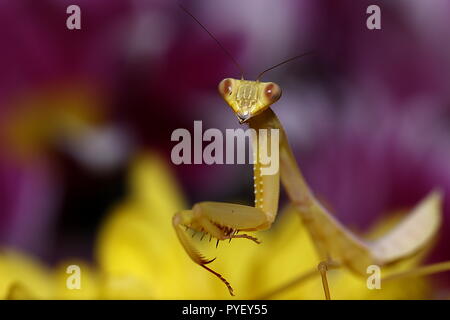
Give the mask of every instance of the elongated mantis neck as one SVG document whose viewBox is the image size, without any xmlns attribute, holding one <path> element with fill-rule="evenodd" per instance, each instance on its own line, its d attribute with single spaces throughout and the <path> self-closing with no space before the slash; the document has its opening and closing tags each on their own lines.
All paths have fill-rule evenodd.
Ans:
<svg viewBox="0 0 450 320">
<path fill-rule="evenodd" d="M 307 184 L 299 167 L 298 166 L 292 151 L 289 145 L 283 126 L 274 112 L 269 108 L 261 114 L 249 120 L 249 126 L 257 131 L 260 129 L 279 129 L 279 150 L 281 178 L 282 182 L 291 201 L 297 206 L 309 206 L 314 199 L 311 191 Z"/>
<path fill-rule="evenodd" d="M 299 213 L 313 240 L 319 255 L 323 261 L 327 260 L 330 255 L 338 258 L 344 256 L 346 251 L 360 258 L 348 263 L 348 267 L 360 273 L 364 273 L 368 265 L 373 261 L 371 253 L 365 245 L 328 213 L 315 198 L 305 180 L 288 143 L 287 137 L 279 120 L 271 109 L 268 109 L 260 115 L 250 120 L 250 126 L 256 130 L 263 129 L 278 129 L 280 138 L 279 145 L 279 150 L 281 181 L 292 203 Z M 335 234 L 334 238 L 330 237 L 329 234 Z M 341 241 L 335 242 L 336 237 Z"/>
</svg>

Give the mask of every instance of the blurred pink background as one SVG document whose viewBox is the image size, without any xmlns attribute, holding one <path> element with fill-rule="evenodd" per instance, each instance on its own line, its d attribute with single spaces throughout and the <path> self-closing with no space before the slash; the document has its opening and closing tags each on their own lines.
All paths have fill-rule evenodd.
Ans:
<svg viewBox="0 0 450 320">
<path fill-rule="evenodd" d="M 98 224 L 111 207 L 126 194 L 126 174 L 130 159 L 141 150 L 155 150 L 164 155 L 176 174 L 190 203 L 203 200 L 240 201 L 252 203 L 252 171 L 248 165 L 171 165 L 171 132 L 177 128 L 193 129 L 193 120 L 202 120 L 204 128 L 238 128 L 238 121 L 216 92 L 217 85 L 224 77 L 239 77 L 239 71 L 210 37 L 172 1 L 154 0 L 39 0 L 0 0 L 0 245 L 20 249 L 51 262 L 66 256 L 91 258 L 93 241 Z M 249 0 L 205 1 L 181 1 L 220 41 L 245 69 L 247 78 L 252 79 L 262 70 L 294 55 L 313 50 L 315 54 L 276 69 L 265 75 L 265 80 L 277 82 L 283 89 L 283 97 L 273 108 L 284 124 L 300 165 L 316 193 L 333 208 L 335 215 L 345 224 L 361 232 L 388 212 L 411 207 L 433 188 L 440 187 L 445 193 L 445 219 L 438 244 L 431 254 L 430 261 L 450 260 L 450 82 L 450 2 L 443 0 L 354 1 L 348 0 Z M 382 29 L 371 31 L 366 28 L 366 8 L 372 4 L 380 5 Z M 68 30 L 66 9 L 71 3 L 81 7 L 81 30 Z"/>
</svg>

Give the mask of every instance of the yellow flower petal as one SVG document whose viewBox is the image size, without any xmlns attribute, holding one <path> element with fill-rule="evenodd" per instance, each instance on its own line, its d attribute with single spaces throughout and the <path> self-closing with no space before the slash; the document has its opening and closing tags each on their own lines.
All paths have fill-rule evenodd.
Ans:
<svg viewBox="0 0 450 320">
<path fill-rule="evenodd" d="M 179 210 L 187 208 L 175 180 L 161 158 L 152 154 L 140 156 L 134 163 L 130 175 L 130 194 L 125 201 L 116 207 L 102 227 L 99 237 L 97 249 L 97 256 L 103 276 L 109 279 L 105 287 L 104 296 L 128 298 L 173 299 L 226 299 L 231 298 L 223 283 L 191 261 L 178 241 L 171 224 L 172 215 Z M 270 230 L 258 233 L 257 237 L 264 241 L 259 245 L 244 239 L 236 239 L 231 242 L 222 241 L 217 249 L 207 241 L 199 242 L 200 235 L 196 235 L 194 240 L 200 251 L 208 258 L 218 257 L 209 267 L 223 275 L 233 286 L 238 298 L 244 299 L 259 298 L 307 272 L 315 271 L 319 262 L 314 245 L 294 208 L 290 208 L 280 213 L 275 224 Z M 429 288 L 425 279 L 418 279 L 413 282 L 409 279 L 383 284 L 381 290 L 368 290 L 365 277 L 356 276 L 345 270 L 329 271 L 329 279 L 332 297 L 336 299 L 414 299 L 426 297 Z M 277 299 L 324 299 L 324 294 L 320 277 L 318 272 L 308 280 L 272 296 Z M 404 270 L 415 266 L 421 261 L 419 256 L 398 266 L 382 269 L 383 273 L 398 270 Z M 374 232 L 386 228 L 383 223 Z"/>
<path fill-rule="evenodd" d="M 0 254 L 0 297 L 4 298 L 19 299 L 47 299 L 51 298 L 53 291 L 52 275 L 48 269 L 35 260 L 20 253 L 8 250 L 3 250 Z"/>
</svg>

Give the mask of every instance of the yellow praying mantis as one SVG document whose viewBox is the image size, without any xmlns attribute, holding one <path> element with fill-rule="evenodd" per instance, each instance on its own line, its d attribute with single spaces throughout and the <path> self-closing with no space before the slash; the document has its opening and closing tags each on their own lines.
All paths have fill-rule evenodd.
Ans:
<svg viewBox="0 0 450 320">
<path fill-rule="evenodd" d="M 186 234 L 184 227 L 208 234 L 219 241 L 236 238 L 245 238 L 260 243 L 255 237 L 241 232 L 249 232 L 269 229 L 276 218 L 278 207 L 280 180 L 314 243 L 320 258 L 317 269 L 299 278 L 303 280 L 314 274 L 320 274 L 325 297 L 328 301 L 331 297 L 326 271 L 333 268 L 346 268 L 358 275 L 366 277 L 368 267 L 372 265 L 387 266 L 420 253 L 433 241 L 441 224 L 442 193 L 438 191 L 433 191 L 419 203 L 401 222 L 385 235 L 374 241 L 366 241 L 358 237 L 333 217 L 314 195 L 304 178 L 288 143 L 286 134 L 280 121 L 270 107 L 281 98 L 281 88 L 273 82 L 260 82 L 263 73 L 304 55 L 300 55 L 278 64 L 262 72 L 255 81 L 228 78 L 221 81 L 218 87 L 219 93 L 237 116 L 240 124 L 247 124 L 258 132 L 259 129 L 277 129 L 279 134 L 279 170 L 274 174 L 262 175 L 264 164 L 260 161 L 262 153 L 267 151 L 267 144 L 253 142 L 254 158 L 254 182 L 255 206 L 216 202 L 201 202 L 194 205 L 191 210 L 184 210 L 174 214 L 172 222 L 180 243 L 193 261 L 219 278 L 227 287 L 230 294 L 235 295 L 232 286 L 222 275 L 207 266 L 216 259 L 209 260 L 202 256 L 194 246 L 191 238 Z M 449 261 L 389 275 L 384 281 L 412 275 L 421 276 L 444 271 L 450 269 Z M 210 35 L 241 70 L 240 66 L 213 35 L 187 10 L 180 5 L 183 10 L 188 14 Z"/>
</svg>

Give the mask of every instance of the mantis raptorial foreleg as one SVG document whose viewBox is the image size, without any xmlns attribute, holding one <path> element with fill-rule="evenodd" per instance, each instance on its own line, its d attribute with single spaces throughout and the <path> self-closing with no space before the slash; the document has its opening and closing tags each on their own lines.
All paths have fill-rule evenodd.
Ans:
<svg viewBox="0 0 450 320">
<path fill-rule="evenodd" d="M 192 242 L 185 232 L 183 226 L 206 233 L 217 239 L 217 241 L 235 238 L 244 238 L 249 239 L 257 243 L 260 243 L 256 238 L 245 234 L 235 234 L 239 231 L 249 230 L 250 231 L 257 229 L 257 227 L 267 223 L 266 216 L 262 210 L 252 207 L 234 204 L 213 202 L 205 202 L 194 205 L 193 210 L 187 210 L 177 213 L 173 218 L 173 225 L 180 241 L 186 251 L 193 261 L 218 277 L 227 287 L 231 295 L 234 295 L 232 287 L 225 278 L 205 265 L 209 264 L 216 259 L 209 260 L 205 259 L 193 246 Z"/>
<path fill-rule="evenodd" d="M 253 231 L 263 227 L 271 222 L 267 220 L 267 215 L 260 209 L 248 206 L 227 203 L 211 202 L 205 202 L 194 205 L 193 210 L 187 210 L 177 213 L 173 218 L 173 225 L 180 241 L 186 251 L 193 261 L 212 273 L 225 283 L 231 295 L 234 295 L 232 287 L 225 278 L 205 265 L 209 264 L 216 259 L 209 260 L 205 259 L 194 247 L 191 240 L 185 233 L 184 226 L 206 233 L 217 239 L 216 241 L 237 238 L 245 238 L 253 241 L 258 244 L 259 242 L 256 238 L 246 234 L 237 234 L 238 231 Z"/>
<path fill-rule="evenodd" d="M 255 238 L 245 234 L 235 234 L 239 231 L 253 231 L 269 223 L 266 214 L 260 209 L 253 207 L 229 203 L 211 202 L 202 202 L 194 205 L 193 209 L 182 211 L 176 214 L 173 219 L 173 224 L 179 235 L 179 231 L 183 231 L 183 226 L 209 234 L 218 240 L 223 240 L 235 238 L 246 238 L 258 243 L 260 242 Z"/>
<path fill-rule="evenodd" d="M 191 210 L 185 210 L 177 213 L 173 218 L 173 225 L 180 241 L 186 251 L 193 261 L 212 273 L 225 283 L 232 296 L 234 291 L 231 286 L 223 276 L 205 266 L 215 260 L 205 259 L 195 248 L 190 238 L 186 234 L 184 228 L 185 227 L 207 234 L 217 239 L 217 241 L 237 238 L 245 238 L 260 243 L 256 238 L 246 234 L 236 234 L 239 232 L 263 230 L 269 228 L 274 220 L 278 209 L 279 179 L 279 172 L 269 175 L 264 175 L 263 172 L 264 165 L 260 161 L 261 155 L 266 153 L 269 146 L 267 142 L 272 137 L 270 132 L 260 138 L 254 136 L 252 141 L 254 153 L 253 157 L 255 162 L 254 167 L 254 179 L 255 207 L 229 203 L 213 202 L 202 202 L 195 204 Z"/>
</svg>

